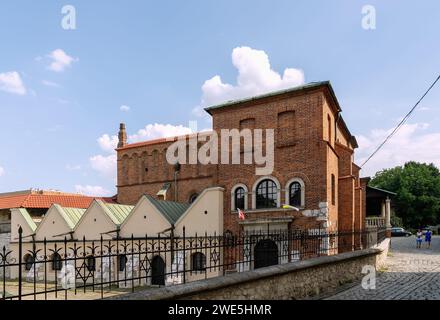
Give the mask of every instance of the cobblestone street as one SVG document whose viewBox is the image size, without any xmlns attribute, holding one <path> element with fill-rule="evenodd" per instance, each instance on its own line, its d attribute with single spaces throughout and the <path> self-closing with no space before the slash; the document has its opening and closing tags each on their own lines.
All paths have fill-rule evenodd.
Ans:
<svg viewBox="0 0 440 320">
<path fill-rule="evenodd" d="M 377 274 L 376 290 L 366 290 L 362 288 L 360 284 L 326 298 L 329 300 L 397 300 L 401 299 L 408 300 L 440 300 L 440 236 L 433 237 L 431 249 L 427 249 L 424 242 L 421 249 L 416 249 L 415 236 L 391 239 L 391 249 L 387 259 L 385 270 Z"/>
</svg>

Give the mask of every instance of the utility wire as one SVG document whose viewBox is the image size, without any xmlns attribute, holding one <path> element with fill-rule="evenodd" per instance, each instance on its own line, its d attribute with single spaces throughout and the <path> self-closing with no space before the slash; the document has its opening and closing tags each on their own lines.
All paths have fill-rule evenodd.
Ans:
<svg viewBox="0 0 440 320">
<path fill-rule="evenodd" d="M 411 109 L 400 122 L 393 130 L 385 139 L 376 149 L 364 162 L 360 167 L 362 168 L 383 146 L 388 140 L 392 138 L 406 121 L 410 116 L 416 108 L 429 92 L 436 84 L 440 79 L 440 74 L 423 95 Z"/>
</svg>

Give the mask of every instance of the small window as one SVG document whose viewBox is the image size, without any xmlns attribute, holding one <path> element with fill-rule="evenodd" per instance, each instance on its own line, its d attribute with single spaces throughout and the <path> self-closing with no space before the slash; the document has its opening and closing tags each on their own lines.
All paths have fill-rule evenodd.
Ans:
<svg viewBox="0 0 440 320">
<path fill-rule="evenodd" d="M 189 199 L 189 203 L 191 204 L 197 199 L 198 195 L 199 194 L 195 193 L 191 195 Z"/>
<path fill-rule="evenodd" d="M 332 205 L 335 205 L 336 195 L 336 188 L 335 181 L 335 177 L 332 173 L 331 178 L 331 193 Z"/>
<path fill-rule="evenodd" d="M 96 269 L 96 261 L 95 257 L 91 256 L 88 256 L 86 259 L 86 266 L 88 271 L 95 271 Z"/>
<path fill-rule="evenodd" d="M 34 257 L 30 254 L 26 254 L 24 257 L 25 269 L 26 271 L 30 271 L 31 270 L 33 265 L 35 261 Z"/>
<path fill-rule="evenodd" d="M 302 194 L 301 185 L 300 183 L 295 181 L 296 182 L 291 183 L 289 187 L 289 204 L 296 207 L 301 207 L 302 203 Z"/>
<path fill-rule="evenodd" d="M 244 210 L 245 208 L 245 191 L 243 187 L 239 187 L 235 190 L 234 195 L 234 202 L 235 210 L 240 209 Z"/>
<path fill-rule="evenodd" d="M 60 255 L 61 254 L 55 253 L 52 256 L 51 262 L 52 266 L 52 270 L 54 271 L 58 271 L 62 270 L 62 259 Z"/>
<path fill-rule="evenodd" d="M 192 270 L 195 271 L 205 271 L 206 269 L 206 257 L 203 253 L 199 252 L 195 252 L 197 253 L 192 254 Z"/>
<path fill-rule="evenodd" d="M 329 115 L 327 116 L 328 128 L 328 140 L 331 144 L 332 140 L 332 130 L 331 119 Z"/>
<path fill-rule="evenodd" d="M 119 255 L 118 258 L 118 269 L 121 273 L 122 272 L 125 270 L 127 262 L 128 262 L 128 260 L 126 256 L 127 255 Z"/>
<path fill-rule="evenodd" d="M 277 202 L 278 192 L 276 183 L 269 179 L 267 179 L 260 182 L 257 187 L 256 192 L 256 209 L 269 208 L 277 208 Z"/>
</svg>

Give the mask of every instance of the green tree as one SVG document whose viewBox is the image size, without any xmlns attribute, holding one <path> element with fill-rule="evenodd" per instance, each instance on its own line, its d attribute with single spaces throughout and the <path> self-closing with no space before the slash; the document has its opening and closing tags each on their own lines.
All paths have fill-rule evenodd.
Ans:
<svg viewBox="0 0 440 320">
<path fill-rule="evenodd" d="M 397 196 L 393 199 L 396 216 L 402 219 L 403 224 L 408 227 L 418 228 L 425 225 L 436 224 L 440 224 L 440 170 L 433 164 L 429 164 L 414 162 L 407 162 L 404 166 L 400 166 L 378 172 L 371 181 L 369 185 L 397 193 Z"/>
</svg>

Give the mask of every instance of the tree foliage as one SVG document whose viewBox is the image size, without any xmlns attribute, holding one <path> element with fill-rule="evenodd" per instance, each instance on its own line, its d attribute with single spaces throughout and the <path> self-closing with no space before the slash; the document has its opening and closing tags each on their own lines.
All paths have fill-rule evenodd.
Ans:
<svg viewBox="0 0 440 320">
<path fill-rule="evenodd" d="M 401 218 L 403 223 L 407 227 L 419 228 L 427 225 L 440 224 L 440 170 L 433 164 L 429 164 L 414 162 L 408 162 L 403 166 L 398 166 L 394 168 L 384 170 L 377 173 L 370 182 L 371 186 L 391 191 L 397 193 L 397 196 L 393 199 L 393 203 L 397 217 Z"/>
</svg>

